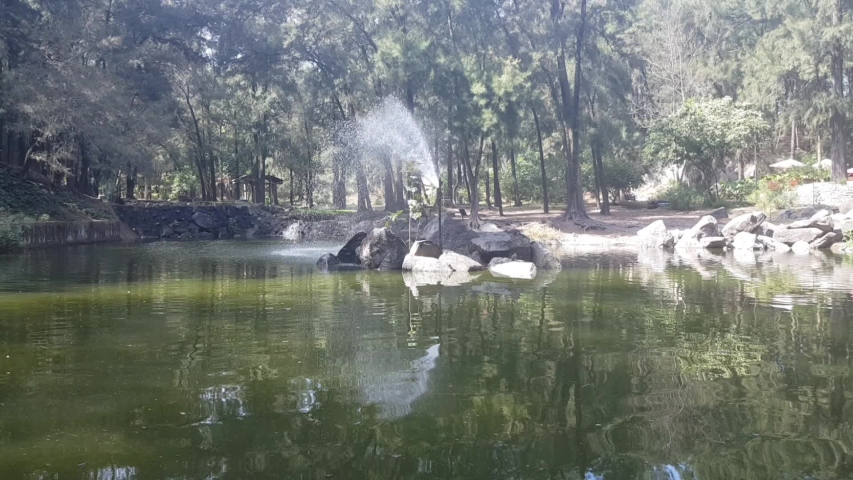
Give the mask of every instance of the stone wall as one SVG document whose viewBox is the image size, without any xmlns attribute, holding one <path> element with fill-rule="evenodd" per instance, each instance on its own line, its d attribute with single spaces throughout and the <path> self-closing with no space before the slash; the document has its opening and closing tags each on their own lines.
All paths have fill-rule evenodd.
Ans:
<svg viewBox="0 0 853 480">
<path fill-rule="evenodd" d="M 332 240 L 345 239 L 350 232 L 353 219 L 346 217 L 332 219 L 320 212 L 293 212 L 284 208 L 243 203 L 225 204 L 199 204 L 148 202 L 134 202 L 123 205 L 115 205 L 114 209 L 120 220 L 144 239 L 217 239 L 267 237 L 282 237 L 291 241 Z"/>
<path fill-rule="evenodd" d="M 825 182 L 827 183 L 817 183 L 802 185 L 798 186 L 795 190 L 795 203 L 800 206 L 817 205 L 826 205 L 838 208 L 842 202 L 853 200 L 853 185 L 849 184 L 844 185 L 840 184 Z"/>
<path fill-rule="evenodd" d="M 117 241 L 121 239 L 121 223 L 114 221 L 86 221 L 84 222 L 38 222 L 25 225 L 23 233 L 23 244 L 27 247 L 43 247 Z"/>
</svg>

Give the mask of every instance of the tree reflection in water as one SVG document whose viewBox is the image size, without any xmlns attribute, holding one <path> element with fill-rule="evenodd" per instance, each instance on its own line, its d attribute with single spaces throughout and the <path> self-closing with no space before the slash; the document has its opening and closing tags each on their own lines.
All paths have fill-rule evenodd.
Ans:
<svg viewBox="0 0 853 480">
<path fill-rule="evenodd" d="M 511 282 L 482 275 L 461 286 L 437 286 L 411 279 L 409 289 L 397 274 L 358 272 L 323 275 L 285 255 L 264 255 L 281 245 L 240 244 L 250 251 L 193 250 L 192 243 L 74 250 L 0 258 L 0 362 L 0 380 L 0 478 L 502 478 L 709 479 L 844 478 L 850 471 L 853 436 L 850 395 L 851 266 L 828 257 L 769 257 L 750 262 L 743 255 L 686 257 L 654 252 L 638 256 L 590 255 L 565 258 L 565 271 L 530 282 Z"/>
</svg>

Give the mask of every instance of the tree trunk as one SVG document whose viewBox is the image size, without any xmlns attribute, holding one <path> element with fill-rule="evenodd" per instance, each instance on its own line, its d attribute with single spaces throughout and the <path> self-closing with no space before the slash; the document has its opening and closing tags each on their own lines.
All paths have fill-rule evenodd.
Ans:
<svg viewBox="0 0 853 480">
<path fill-rule="evenodd" d="M 403 164 L 401 158 L 397 157 L 394 162 L 396 173 L 395 189 L 396 197 L 396 203 L 399 209 L 402 210 L 406 208 L 407 192 L 405 186 L 403 175 Z"/>
<path fill-rule="evenodd" d="M 518 184 L 517 170 L 516 159 L 515 155 L 514 144 L 511 144 L 510 153 L 510 158 L 511 170 L 513 181 L 513 188 L 514 206 L 518 207 L 522 206 Z"/>
<path fill-rule="evenodd" d="M 384 155 L 385 176 L 384 177 L 384 191 L 385 211 L 390 212 L 395 212 L 397 202 L 394 190 L 394 175 L 390 155 Z"/>
<path fill-rule="evenodd" d="M 498 158 L 498 153 L 495 140 L 491 139 L 492 161 L 494 179 L 494 194 L 495 204 L 499 211 L 499 216 L 504 216 L 500 183 L 500 174 Z"/>
<path fill-rule="evenodd" d="M 293 169 L 291 165 L 288 170 L 289 170 L 289 182 L 290 186 L 289 193 L 289 203 L 292 208 L 294 205 L 294 178 Z"/>
<path fill-rule="evenodd" d="M 447 196 L 451 205 L 455 204 L 455 189 L 453 181 L 454 179 L 453 173 L 454 165 L 453 160 L 453 156 L 452 139 L 449 139 L 448 143 L 447 174 L 447 184 L 446 188 L 447 192 Z"/>
<path fill-rule="evenodd" d="M 596 178 L 596 183 L 600 192 L 601 199 L 600 210 L 600 215 L 610 215 L 610 202 L 609 189 L 607 181 L 605 169 L 604 169 L 600 146 L 597 146 L 597 148 L 593 148 L 592 153 Z"/>
<path fill-rule="evenodd" d="M 126 178 L 126 199 L 135 199 L 135 194 L 137 171 L 136 167 L 131 167 L 129 164 L 128 166 Z"/>
<path fill-rule="evenodd" d="M 832 169 L 831 177 L 834 182 L 846 182 L 847 176 L 846 169 L 845 154 L 846 118 L 841 106 L 844 100 L 844 47 L 840 40 L 836 40 L 831 53 L 831 63 L 833 82 L 833 90 L 835 103 L 830 120 L 831 126 L 831 147 Z M 836 8 L 833 15 L 833 22 L 834 26 L 840 26 L 843 20 L 844 4 L 841 0 L 836 0 Z"/>
<path fill-rule="evenodd" d="M 542 137 L 540 123 L 536 108 L 532 106 L 531 108 L 533 113 L 537 136 L 537 140 L 539 155 L 542 187 L 543 199 L 543 212 L 547 214 L 549 210 L 548 183 L 545 161 Z"/>
<path fill-rule="evenodd" d="M 566 195 L 567 207 L 564 219 L 571 220 L 589 219 L 583 200 L 583 191 L 581 187 L 579 155 L 580 113 L 581 70 L 584 37 L 586 25 L 586 14 L 587 0 L 581 0 L 581 10 L 576 39 L 574 96 L 568 80 L 568 75 L 565 57 L 565 40 L 563 39 L 557 56 L 558 64 L 558 78 L 562 99 L 564 118 L 568 124 L 566 131 L 570 150 L 567 154 Z M 552 0 L 552 14 L 558 27 L 562 11 L 559 0 Z"/>
<path fill-rule="evenodd" d="M 359 164 L 356 176 L 357 186 L 358 204 L 357 211 L 364 212 L 372 211 L 372 204 L 371 204 L 369 188 L 363 165 Z"/>
<path fill-rule="evenodd" d="M 468 185 L 470 204 L 470 214 L 469 227 L 475 229 L 480 228 L 479 207 L 479 195 L 478 186 L 482 155 L 483 155 L 485 137 L 481 135 L 479 143 L 479 150 L 477 154 L 477 158 L 476 165 L 472 168 L 469 148 L 467 142 L 464 142 L 464 146 L 462 159 L 465 169 L 466 184 Z"/>
<path fill-rule="evenodd" d="M 485 169 L 484 184 L 485 182 L 485 197 L 486 207 L 490 210 L 494 208 L 491 199 L 491 192 L 490 169 L 488 163 Z"/>
</svg>

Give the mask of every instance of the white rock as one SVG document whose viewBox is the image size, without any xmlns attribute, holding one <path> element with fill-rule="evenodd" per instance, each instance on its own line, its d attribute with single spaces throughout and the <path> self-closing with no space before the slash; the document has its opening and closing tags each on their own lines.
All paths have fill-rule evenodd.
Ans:
<svg viewBox="0 0 853 480">
<path fill-rule="evenodd" d="M 804 241 L 795 242 L 791 248 L 793 252 L 797 255 L 809 255 L 811 252 L 811 248 L 810 244 Z"/>
<path fill-rule="evenodd" d="M 815 220 L 824 218 L 831 217 L 832 213 L 828 210 L 824 209 L 815 213 L 811 218 L 811 220 Z"/>
<path fill-rule="evenodd" d="M 512 261 L 511 262 L 501 263 L 490 267 L 489 272 L 496 276 L 517 279 L 524 279 L 531 280 L 535 278 L 537 273 L 536 267 L 532 262 Z"/>
<path fill-rule="evenodd" d="M 757 246 L 757 235 L 743 231 L 741 231 L 734 236 L 733 242 L 733 246 L 735 249 L 750 250 L 755 250 Z"/>
</svg>

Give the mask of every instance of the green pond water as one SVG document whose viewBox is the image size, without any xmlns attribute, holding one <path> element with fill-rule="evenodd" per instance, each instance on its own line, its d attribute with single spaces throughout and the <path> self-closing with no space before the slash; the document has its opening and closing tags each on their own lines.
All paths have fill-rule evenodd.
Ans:
<svg viewBox="0 0 853 480">
<path fill-rule="evenodd" d="M 748 254 L 683 258 L 658 252 L 601 254 L 573 252 L 563 258 L 564 270 L 530 282 L 499 280 L 484 274 L 463 285 L 436 286 L 401 274 L 368 272 L 317 273 L 312 263 L 333 245 L 289 246 L 275 241 L 95 246 L 36 251 L 0 258 L 0 479 L 404 479 L 427 478 L 490 479 L 853 479 L 853 386 L 851 365 L 853 265 L 833 256 L 756 256 Z"/>
</svg>

